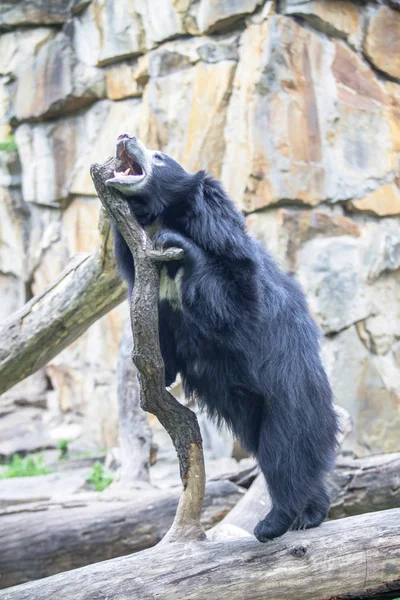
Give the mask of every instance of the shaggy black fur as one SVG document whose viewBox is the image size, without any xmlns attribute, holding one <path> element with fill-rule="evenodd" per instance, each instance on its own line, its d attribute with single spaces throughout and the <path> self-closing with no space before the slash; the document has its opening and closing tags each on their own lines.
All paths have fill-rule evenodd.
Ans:
<svg viewBox="0 0 400 600">
<path fill-rule="evenodd" d="M 160 228 L 153 241 L 156 247 L 180 247 L 186 252 L 181 264 L 169 263 L 168 274 L 172 279 L 183 265 L 178 287 L 182 306 L 173 308 L 168 301 L 160 301 L 160 343 L 166 367 L 166 385 L 171 384 L 180 372 L 187 393 L 195 393 L 212 417 L 225 421 L 247 449 L 256 456 L 267 481 L 273 504 L 272 510 L 255 528 L 255 535 L 261 543 L 281 535 L 291 528 L 317 527 L 328 514 L 329 500 L 324 481 L 326 473 L 333 465 L 338 426 L 330 386 L 319 356 L 319 332 L 309 313 L 303 293 L 292 277 L 281 271 L 263 247 L 246 233 L 243 216 L 238 212 L 218 181 L 203 172 L 191 175 L 172 159 L 161 153 L 154 155 L 152 172 L 140 189 L 125 199 L 143 226 L 156 223 Z M 115 231 L 116 255 L 121 271 L 132 289 L 134 282 L 134 264 L 130 253 L 120 235 Z"/>
</svg>

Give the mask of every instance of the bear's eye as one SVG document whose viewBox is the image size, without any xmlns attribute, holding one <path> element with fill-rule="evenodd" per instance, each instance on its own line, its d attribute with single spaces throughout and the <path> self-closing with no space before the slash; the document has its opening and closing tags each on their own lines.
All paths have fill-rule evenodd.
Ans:
<svg viewBox="0 0 400 600">
<path fill-rule="evenodd" d="M 155 157 L 153 158 L 159 162 L 163 162 L 163 156 L 161 154 L 157 153 L 156 152 L 153 156 Z"/>
</svg>

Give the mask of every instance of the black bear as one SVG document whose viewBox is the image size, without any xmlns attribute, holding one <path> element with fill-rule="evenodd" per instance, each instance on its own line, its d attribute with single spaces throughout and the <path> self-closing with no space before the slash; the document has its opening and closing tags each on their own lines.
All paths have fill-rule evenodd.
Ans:
<svg viewBox="0 0 400 600">
<path fill-rule="evenodd" d="M 203 171 L 190 175 L 175 161 L 163 153 L 150 151 L 135 137 L 124 134 L 117 139 L 117 155 L 122 162 L 124 172 L 117 172 L 106 183 L 123 194 L 131 210 L 143 227 L 153 226 L 157 230 L 153 238 L 154 246 L 161 248 L 176 247 L 184 249 L 183 261 L 169 263 L 161 271 L 159 311 L 160 343 L 166 371 L 166 386 L 171 385 L 180 372 L 187 395 L 193 392 L 212 417 L 225 421 L 247 450 L 255 456 L 266 479 L 272 500 L 272 509 L 253 531 L 261 543 L 280 536 L 290 528 L 299 529 L 318 526 L 328 514 L 329 500 L 325 485 L 325 475 L 333 465 L 338 427 L 331 389 L 319 356 L 319 331 L 309 313 L 304 295 L 293 278 L 280 270 L 266 250 L 246 232 L 244 219 L 218 182 Z M 122 274 L 132 291 L 135 274 L 132 256 L 120 234 L 115 230 L 116 257 Z"/>
</svg>

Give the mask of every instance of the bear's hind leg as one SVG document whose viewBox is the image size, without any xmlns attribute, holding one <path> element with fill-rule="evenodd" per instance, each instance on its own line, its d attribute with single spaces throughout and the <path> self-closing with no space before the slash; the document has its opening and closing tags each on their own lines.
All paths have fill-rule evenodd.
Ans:
<svg viewBox="0 0 400 600">
<path fill-rule="evenodd" d="M 321 482 L 313 496 L 308 503 L 303 513 L 297 516 L 291 527 L 294 530 L 305 529 L 317 527 L 324 521 L 328 514 L 330 500 L 324 483 Z"/>
<path fill-rule="evenodd" d="M 304 514 L 311 498 L 315 497 L 320 484 L 320 474 L 313 469 L 301 444 L 295 442 L 297 436 L 291 431 L 283 430 L 276 414 L 264 419 L 261 427 L 257 457 L 259 464 L 267 482 L 272 502 L 272 509 L 263 520 L 258 523 L 254 531 L 255 537 L 262 543 L 280 536 L 290 529 L 298 517 Z M 315 514 L 313 519 L 318 520 L 320 514 Z"/>
</svg>

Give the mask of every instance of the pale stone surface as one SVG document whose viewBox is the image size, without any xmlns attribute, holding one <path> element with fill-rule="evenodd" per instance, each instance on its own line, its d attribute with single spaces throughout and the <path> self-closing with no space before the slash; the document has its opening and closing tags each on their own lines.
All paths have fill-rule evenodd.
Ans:
<svg viewBox="0 0 400 600">
<path fill-rule="evenodd" d="M 333 237 L 345 235 L 356 237 L 361 236 L 361 228 L 355 221 L 339 213 L 327 212 L 316 209 L 309 211 L 284 208 L 280 209 L 260 211 L 247 216 L 247 225 L 249 232 L 267 247 L 274 255 L 278 256 L 284 268 L 292 272 L 296 272 L 298 265 L 298 253 L 302 245 L 309 240 L 318 237 Z"/>
<path fill-rule="evenodd" d="M 127 99 L 117 103 L 105 101 L 96 104 L 85 116 L 85 129 L 90 132 L 90 136 L 83 148 L 82 152 L 76 155 L 76 162 L 73 168 L 69 190 L 73 194 L 94 196 L 95 190 L 90 175 L 90 168 L 91 164 L 105 161 L 110 156 L 115 155 L 115 145 L 117 136 L 122 133 L 137 134 L 142 113 L 142 107 L 138 99 Z M 95 109 L 99 109 L 98 114 L 94 113 Z"/>
<path fill-rule="evenodd" d="M 392 138 L 393 151 L 400 154 L 400 84 L 388 81 L 385 85 L 385 89 L 388 101 L 388 111 L 387 116 Z M 400 182 L 396 179 L 398 187 Z"/>
<path fill-rule="evenodd" d="M 24 304 L 25 299 L 24 295 L 23 282 L 14 275 L 10 274 L 4 274 L 0 272 L 0 295 L 1 299 L 0 306 L 0 320 L 3 320 Z"/>
<path fill-rule="evenodd" d="M 17 128 L 15 136 L 22 166 L 22 188 L 25 201 L 54 206 L 68 197 L 71 175 L 76 161 L 83 151 L 87 144 L 94 141 L 97 131 L 87 129 L 84 117 L 79 116 L 57 120 L 52 122 L 34 125 L 24 124 Z M 100 120 L 103 113 L 96 104 L 93 110 L 97 112 Z"/>
<path fill-rule="evenodd" d="M 74 31 L 73 36 L 75 50 L 81 61 L 91 65 L 106 65 L 125 58 L 133 57 L 151 49 L 163 42 L 180 35 L 190 34 L 194 35 L 209 32 L 230 30 L 235 22 L 241 20 L 262 5 L 262 0 L 203 0 L 199 2 L 192 0 L 151 0 L 136 0 L 134 4 L 126 0 L 121 0 L 117 3 L 104 0 L 94 0 L 74 21 Z M 130 26 L 126 27 L 128 21 Z"/>
<path fill-rule="evenodd" d="M 211 37 L 202 37 L 197 40 L 197 44 L 196 51 L 201 60 L 205 62 L 212 63 L 219 62 L 223 60 L 231 60 L 238 61 L 239 56 L 238 53 L 238 46 L 240 35 L 238 34 L 232 34 L 234 35 Z"/>
<path fill-rule="evenodd" d="M 11 273 L 23 279 L 25 274 L 24 247 L 24 233 L 25 227 L 24 218 L 24 214 L 19 191 L 8 188 L 0 187 L 0 272 L 7 273 Z"/>
<path fill-rule="evenodd" d="M 224 129 L 226 118 L 226 110 L 236 63 L 229 61 L 222 61 L 215 64 L 198 63 L 194 69 L 194 82 L 184 147 L 182 161 L 190 172 L 194 172 L 200 169 L 206 169 L 215 176 L 219 177 L 225 146 L 222 133 Z"/>
<path fill-rule="evenodd" d="M 126 57 L 134 56 L 152 48 L 159 42 L 184 32 L 181 20 L 172 0 L 137 0 L 133 3 L 129 0 L 120 0 L 116 2 L 109 2 L 105 0 L 94 0 L 74 21 L 74 44 L 77 54 L 82 61 L 90 65 L 104 65 Z"/>
<path fill-rule="evenodd" d="M 362 262 L 364 271 L 369 281 L 373 282 L 384 272 L 395 271 L 400 268 L 400 224 L 399 220 L 393 219 L 383 219 L 379 222 L 370 222 L 365 225 L 363 236 L 363 242 L 364 248 Z"/>
<path fill-rule="evenodd" d="M 333 202 L 366 195 L 377 187 L 377 181 L 395 175 L 398 149 L 398 131 L 391 121 L 393 110 L 393 99 L 368 66 L 342 42 L 333 42 L 297 24 L 289 17 L 273 17 L 259 24 L 249 25 L 241 39 L 239 64 L 235 76 L 225 132 L 226 151 L 222 172 L 222 179 L 229 192 L 243 209 L 250 212 L 283 199 L 313 205 L 325 200 Z M 380 149 L 379 154 L 375 151 L 377 144 Z"/>
<path fill-rule="evenodd" d="M 74 53 L 69 37 L 60 31 L 55 37 L 39 48 L 37 52 L 26 59 L 14 72 L 16 80 L 11 86 L 11 93 L 13 98 L 10 109 L 10 117 L 20 121 L 51 117 L 57 114 L 75 111 L 105 96 L 105 87 L 104 74 L 101 70 L 79 63 Z"/>
<path fill-rule="evenodd" d="M 119 63 L 111 66 L 106 69 L 106 83 L 107 97 L 112 100 L 119 100 L 131 97 L 140 97 L 143 93 L 144 86 L 148 79 L 148 76 L 140 63 L 141 59 L 138 61 Z M 144 58 L 149 57 L 146 54 Z"/>
<path fill-rule="evenodd" d="M 52 28 L 39 27 L 34 29 L 20 30 L 0 35 L 0 75 L 14 74 L 25 62 L 30 60 L 33 55 L 36 55 L 44 43 L 50 40 L 56 34 Z"/>
<path fill-rule="evenodd" d="M 143 98 L 144 113 L 141 120 L 140 137 L 145 140 L 150 147 L 158 147 L 183 164 L 190 173 L 203 168 L 215 175 L 219 175 L 225 149 L 223 135 L 228 101 L 236 62 L 231 59 L 213 63 L 198 62 L 192 66 L 191 62 L 200 59 L 191 43 L 178 54 L 172 45 L 153 52 L 150 57 L 149 67 L 150 79 Z"/>
<path fill-rule="evenodd" d="M 16 478 L 6 479 L 0 481 L 0 507 L 10 506 L 16 504 L 23 504 L 31 502 L 39 502 L 49 500 L 59 501 L 66 497 L 76 493 L 85 489 L 85 482 L 91 471 L 89 467 L 68 471 L 51 473 L 47 475 L 42 475 L 34 477 Z"/>
<path fill-rule="evenodd" d="M 349 202 L 349 208 L 354 210 L 367 212 L 379 216 L 400 215 L 400 191 L 397 185 L 393 184 L 385 184 L 370 194 L 360 199 L 356 199 Z"/>
<path fill-rule="evenodd" d="M 9 88 L 8 84 L 10 79 L 8 75 L 4 77 L 0 77 L 0 143 L 8 140 L 12 132 L 11 127 L 6 117 L 9 109 L 10 95 Z"/>
<path fill-rule="evenodd" d="M 400 366 L 400 342 L 399 342 L 393 346 L 393 354 L 395 362 L 395 363 L 399 368 Z"/>
<path fill-rule="evenodd" d="M 375 354 L 387 354 L 400 336 L 400 274 L 398 270 L 393 273 L 388 272 L 380 276 L 373 286 L 372 299 L 372 314 L 364 321 L 359 322 L 356 326 L 360 338 L 366 347 Z"/>
<path fill-rule="evenodd" d="M 126 100 L 117 104 L 104 99 L 84 112 L 77 115 L 46 123 L 32 124 L 24 124 L 18 127 L 15 134 L 16 141 L 19 149 L 23 175 L 22 182 L 24 201 L 56 206 L 71 194 L 94 195 L 94 190 L 89 171 L 91 163 L 103 161 L 109 156 L 114 154 L 116 137 L 122 132 L 135 131 L 139 117 L 139 105 L 137 100 Z"/>
<path fill-rule="evenodd" d="M 312 313 L 325 333 L 338 332 L 356 322 L 366 318 L 371 312 L 371 304 L 368 286 L 363 268 L 362 256 L 357 239 L 347 236 L 341 236 L 335 238 L 315 239 L 311 240 L 304 245 L 299 254 L 299 263 L 298 278 L 308 296 L 309 305 Z"/>
<path fill-rule="evenodd" d="M 261 0 L 201 0 L 195 15 L 197 26 L 200 32 L 213 31 L 231 26 L 236 21 L 245 15 L 253 12 L 261 4 Z"/>
<path fill-rule="evenodd" d="M 1 396 L 2 402 L 5 398 L 15 406 L 31 406 L 39 408 L 47 408 L 47 402 L 48 382 L 44 370 L 41 369 L 16 385 L 14 386 Z"/>
<path fill-rule="evenodd" d="M 388 110 L 392 105 L 393 99 L 386 91 L 381 82 L 359 57 L 352 52 L 342 43 L 336 42 L 332 72 L 335 77 L 338 101 L 337 130 L 333 135 L 335 142 L 331 160 L 336 161 L 335 168 L 329 170 L 331 183 L 329 191 L 334 199 L 359 198 L 376 189 L 378 180 L 384 182 L 396 173 L 399 147 L 399 137 L 397 128 L 392 123 L 393 112 Z M 378 146 L 380 152 L 375 152 Z"/>
<path fill-rule="evenodd" d="M 63 269 L 71 258 L 78 252 L 90 253 L 94 251 L 98 244 L 98 225 L 100 209 L 100 204 L 97 198 L 74 197 L 66 209 L 60 217 L 60 221 L 48 218 L 55 213 L 48 214 L 46 209 L 37 217 L 42 218 L 41 254 L 33 273 L 32 284 L 33 293 L 37 294 L 50 284 Z M 31 246 L 37 247 L 37 243 L 32 240 Z"/>
<path fill-rule="evenodd" d="M 400 425 L 400 379 L 399 370 L 395 368 L 393 356 L 374 356 L 369 353 L 358 337 L 355 327 L 352 327 L 331 338 L 325 338 L 323 345 L 323 355 L 337 403 L 350 413 L 353 423 L 353 430 L 344 441 L 344 449 L 352 450 L 359 456 L 384 452 L 396 451 L 398 447 L 398 433 Z"/>
<path fill-rule="evenodd" d="M 46 427 L 45 421 L 46 413 L 43 409 L 31 407 L 24 407 L 5 416 L 0 419 L 0 457 L 7 457 L 19 452 L 24 453 L 56 447 L 56 443 L 51 437 Z"/>
<path fill-rule="evenodd" d="M 184 13 L 184 7 L 179 6 L 179 0 L 156 0 L 149 2 L 146 0 L 136 0 L 136 8 L 137 12 L 140 16 L 145 43 L 147 49 L 154 47 L 158 43 L 185 32 L 182 21 L 182 17 Z"/>
<path fill-rule="evenodd" d="M 82 426 L 82 434 L 84 438 L 94 443 L 100 448 L 112 447 L 118 444 L 118 412 L 115 369 L 118 347 L 122 330 L 127 314 L 127 302 L 112 311 L 93 325 L 89 329 L 83 336 L 60 354 L 46 367 L 46 371 L 55 389 L 59 408 L 63 413 L 71 411 L 84 416 L 81 422 Z"/>
<path fill-rule="evenodd" d="M 358 49 L 361 43 L 363 31 L 362 26 L 362 14 L 359 6 L 353 2 L 338 0 L 284 0 L 282 7 L 284 13 L 303 17 L 309 21 L 313 26 L 327 34 L 345 38 L 351 44 Z"/>
<path fill-rule="evenodd" d="M 124 58 L 133 57 L 153 48 L 159 44 L 179 35 L 191 34 L 196 35 L 207 32 L 230 30 L 236 21 L 242 20 L 262 5 L 262 0 L 201 0 L 200 2 L 193 0 L 136 0 L 134 4 L 126 0 L 121 0 L 117 3 L 104 0 L 94 0 L 74 22 L 74 46 L 80 59 L 90 65 L 106 65 Z M 126 27 L 128 21 L 130 26 Z"/>
<path fill-rule="evenodd" d="M 23 304 L 25 300 L 24 287 L 24 282 L 26 271 L 26 265 L 24 247 L 24 239 L 26 223 L 19 190 L 11 188 L 0 187 L 0 305 L 0 320 L 3 320 Z"/>
<path fill-rule="evenodd" d="M 371 19 L 368 28 L 365 43 L 365 52 L 374 65 L 382 71 L 395 78 L 400 78 L 400 13 L 382 5 Z"/>
<path fill-rule="evenodd" d="M 61 211 L 58 209 L 51 209 L 42 205 L 31 204 L 30 207 L 28 224 L 29 234 L 27 237 L 26 261 L 27 279 L 32 281 L 32 292 L 35 293 L 43 289 L 49 282 L 47 278 L 41 281 L 40 272 L 40 267 L 41 261 L 52 244 L 56 243 L 60 239 L 61 233 L 60 229 L 61 225 Z M 57 254 L 54 258 L 55 267 L 53 271 L 54 275 L 58 274 L 62 268 L 62 264 L 58 262 Z"/>
<path fill-rule="evenodd" d="M 11 27 L 23 25 L 61 24 L 67 21 L 71 13 L 83 4 L 87 4 L 90 0 L 13 0 L 5 0 L 0 5 L 0 27 Z"/>
<path fill-rule="evenodd" d="M 0 186 L 9 187 L 19 187 L 21 184 L 21 167 L 17 151 L 8 152 L 10 151 L 0 151 Z M 10 138 L 8 134 L 6 140 L 1 140 L 9 144 Z"/>
<path fill-rule="evenodd" d="M 102 65 L 117 59 L 137 54 L 145 49 L 144 36 L 140 20 L 136 11 L 135 3 L 125 0 L 117 2 L 109 2 L 105 0 L 94 0 L 74 21 L 73 43 L 78 58 L 83 62 L 89 65 Z"/>
</svg>

